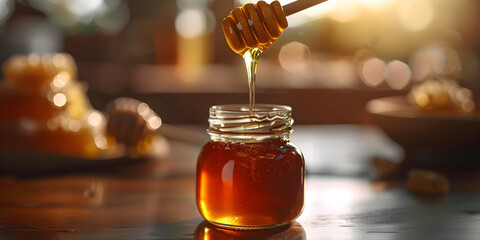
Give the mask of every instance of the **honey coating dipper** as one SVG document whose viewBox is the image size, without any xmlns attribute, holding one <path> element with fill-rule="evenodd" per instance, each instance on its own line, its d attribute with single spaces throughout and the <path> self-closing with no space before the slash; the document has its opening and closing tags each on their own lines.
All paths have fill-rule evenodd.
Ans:
<svg viewBox="0 0 480 240">
<path fill-rule="evenodd" d="M 273 1 L 270 5 L 261 0 L 255 4 L 249 3 L 241 7 L 233 9 L 228 16 L 223 19 L 222 26 L 227 42 L 233 51 L 241 55 L 251 48 L 257 48 L 263 51 L 273 43 L 281 34 L 288 25 L 287 16 L 326 1 L 328 0 L 298 0 L 282 7 L 278 1 Z"/>
</svg>

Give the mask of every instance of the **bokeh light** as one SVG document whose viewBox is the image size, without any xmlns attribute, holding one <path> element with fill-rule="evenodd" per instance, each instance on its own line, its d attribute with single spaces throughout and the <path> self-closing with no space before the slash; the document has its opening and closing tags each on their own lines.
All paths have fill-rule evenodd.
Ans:
<svg viewBox="0 0 480 240">
<path fill-rule="evenodd" d="M 91 0 L 87 1 L 81 0 L 70 0 L 68 1 L 69 2 L 65 1 L 64 2 L 66 9 L 80 20 L 82 21 L 91 16 L 92 16 L 97 13 L 98 11 L 104 7 L 104 1 L 102 0 Z"/>
<path fill-rule="evenodd" d="M 94 126 L 95 127 L 99 126 L 103 121 L 103 117 L 102 116 L 99 112 L 93 111 L 88 115 L 87 119 L 90 125 Z"/>
<path fill-rule="evenodd" d="M 412 78 L 417 81 L 422 80 L 430 76 L 434 76 L 441 72 L 445 65 L 445 60 L 446 58 L 444 54 L 439 48 L 433 47 L 427 47 L 421 49 L 417 51 L 410 57 L 409 64 L 411 68 L 412 72 Z"/>
<path fill-rule="evenodd" d="M 146 117 L 150 115 L 152 111 L 151 110 L 149 106 L 145 103 L 140 103 L 137 107 L 137 111 L 139 115 L 145 118 Z"/>
<path fill-rule="evenodd" d="M 411 79 L 411 72 L 409 67 L 406 63 L 396 60 L 392 61 L 387 64 L 387 74 L 386 81 L 387 85 L 393 89 L 400 90 L 406 87 L 410 81 Z"/>
<path fill-rule="evenodd" d="M 282 68 L 290 72 L 298 72 L 302 71 L 307 68 L 309 61 L 311 52 L 308 46 L 304 44 L 299 42 L 294 41 L 287 44 L 283 45 L 279 52 L 279 61 Z"/>
<path fill-rule="evenodd" d="M 152 130 L 157 130 L 162 124 L 162 122 L 160 118 L 156 116 L 150 116 L 147 120 L 147 127 Z"/>
<path fill-rule="evenodd" d="M 65 87 L 70 80 L 71 79 L 69 74 L 67 72 L 63 71 L 59 73 L 53 78 L 53 79 L 50 85 L 53 91 L 58 91 Z"/>
<path fill-rule="evenodd" d="M 98 135 L 94 137 L 94 141 L 96 146 L 101 149 L 105 149 L 108 148 L 108 143 L 106 138 L 102 135 Z"/>
<path fill-rule="evenodd" d="M 79 121 L 75 119 L 72 119 L 68 121 L 68 128 L 70 131 L 77 132 L 81 129 L 81 125 L 80 121 Z"/>
<path fill-rule="evenodd" d="M 361 63 L 359 69 L 360 73 L 360 77 L 364 84 L 371 87 L 375 87 L 379 85 L 384 81 L 387 71 L 386 65 L 384 61 L 378 58 L 376 58 L 372 57 L 365 60 Z"/>
<path fill-rule="evenodd" d="M 130 19 L 130 12 L 128 6 L 123 2 L 106 1 L 107 10 L 97 16 L 94 20 L 95 24 L 100 31 L 107 33 L 117 33 L 121 31 L 127 24 Z"/>
<path fill-rule="evenodd" d="M 205 33 L 207 29 L 207 23 L 205 15 L 201 9 L 189 9 L 180 12 L 177 16 L 175 20 L 175 28 L 177 33 L 183 38 L 190 39 L 198 37 Z"/>
<path fill-rule="evenodd" d="M 62 107 L 66 104 L 67 100 L 66 96 L 62 93 L 58 93 L 54 95 L 53 100 L 54 105 L 58 107 Z"/>
<path fill-rule="evenodd" d="M 179 36 L 185 39 L 194 39 L 212 33 L 215 29 L 216 21 L 214 13 L 207 6 L 212 2 L 209 0 L 199 0 L 195 1 L 183 0 L 176 0 L 179 11 L 175 19 L 175 30 Z"/>
</svg>

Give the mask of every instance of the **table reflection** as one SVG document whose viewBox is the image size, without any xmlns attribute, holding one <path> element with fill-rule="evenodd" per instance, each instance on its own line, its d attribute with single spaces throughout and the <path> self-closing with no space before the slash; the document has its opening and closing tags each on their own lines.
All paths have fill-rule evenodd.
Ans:
<svg viewBox="0 0 480 240">
<path fill-rule="evenodd" d="M 219 239 L 224 240 L 249 240 L 253 239 L 264 240 L 276 240 L 280 239 L 299 240 L 306 240 L 306 234 L 304 229 L 299 223 L 295 222 L 293 224 L 283 227 L 273 229 L 265 230 L 254 230 L 250 231 L 246 230 L 233 230 L 221 229 L 213 226 L 206 221 L 202 221 L 196 228 L 194 234 L 196 240 L 215 240 Z"/>
</svg>

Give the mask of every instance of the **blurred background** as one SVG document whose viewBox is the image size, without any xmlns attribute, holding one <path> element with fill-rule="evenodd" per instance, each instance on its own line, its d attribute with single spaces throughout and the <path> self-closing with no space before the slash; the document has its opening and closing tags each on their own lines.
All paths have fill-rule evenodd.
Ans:
<svg viewBox="0 0 480 240">
<path fill-rule="evenodd" d="M 209 105 L 248 102 L 246 71 L 242 58 L 229 49 L 221 29 L 221 20 L 235 7 L 245 4 L 248 0 L 142 0 L 0 0 L 0 63 L 15 54 L 66 52 L 72 55 L 78 64 L 80 80 L 89 84 L 88 95 L 93 106 L 101 111 L 111 99 L 120 96 L 130 96 L 149 103 L 159 114 L 165 123 L 206 124 Z M 296 123 L 341 123 L 371 123 L 363 107 L 368 100 L 379 97 L 405 94 L 416 83 L 428 78 L 452 78 L 477 94 L 480 87 L 480 2 L 476 0 L 332 0 L 289 17 L 289 26 L 277 42 L 261 55 L 257 75 L 257 102 L 292 105 Z M 281 0 L 282 5 L 292 1 Z"/>
</svg>

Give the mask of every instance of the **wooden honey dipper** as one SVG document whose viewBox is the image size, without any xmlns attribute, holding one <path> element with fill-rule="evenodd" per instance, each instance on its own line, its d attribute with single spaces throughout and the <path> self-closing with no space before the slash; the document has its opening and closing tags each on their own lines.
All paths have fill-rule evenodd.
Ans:
<svg viewBox="0 0 480 240">
<path fill-rule="evenodd" d="M 288 25 L 287 18 L 285 17 L 326 1 L 328 0 L 298 0 L 282 7 L 278 1 L 273 1 L 270 5 L 261 0 L 255 4 L 249 3 L 241 7 L 236 8 L 230 12 L 228 16 L 223 19 L 222 26 L 227 42 L 233 51 L 241 55 L 243 55 L 248 49 L 257 48 L 263 51 L 277 39 Z"/>
<path fill-rule="evenodd" d="M 162 123 L 160 117 L 146 104 L 135 99 L 122 97 L 123 98 L 118 98 L 108 104 L 106 110 L 108 116 L 107 129 L 107 133 L 108 137 L 113 139 L 117 143 L 123 144 L 127 147 L 133 149 L 139 153 L 142 154 L 146 153 L 151 144 L 152 139 L 158 130 Z M 139 144 L 143 143 L 142 148 L 139 148 Z"/>
</svg>

